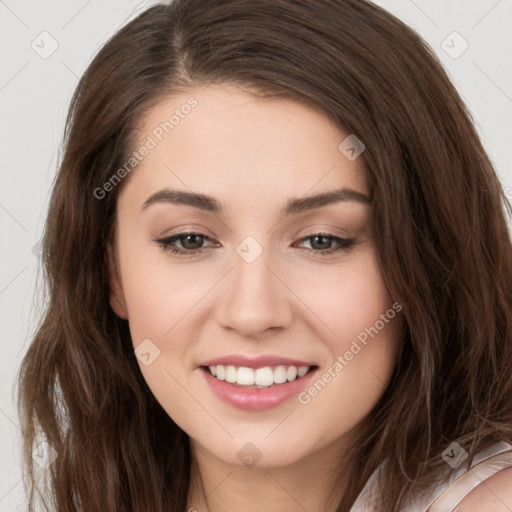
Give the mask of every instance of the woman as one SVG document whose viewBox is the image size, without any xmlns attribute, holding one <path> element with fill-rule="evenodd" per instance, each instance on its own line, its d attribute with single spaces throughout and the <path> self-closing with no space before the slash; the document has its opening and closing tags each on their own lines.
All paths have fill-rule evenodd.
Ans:
<svg viewBox="0 0 512 512">
<path fill-rule="evenodd" d="M 46 465 L 54 510 L 153 511 L 420 511 L 512 507 L 512 247 L 507 227 L 510 206 L 463 103 L 431 51 L 416 33 L 375 4 L 358 0 L 317 1 L 177 0 L 150 8 L 118 32 L 98 53 L 79 83 L 68 114 L 64 150 L 49 209 L 42 249 L 49 288 L 49 306 L 20 370 L 20 415 L 24 425 L 24 455 L 32 492 L 34 488 L 33 445 L 45 438 L 54 456 Z"/>
</svg>

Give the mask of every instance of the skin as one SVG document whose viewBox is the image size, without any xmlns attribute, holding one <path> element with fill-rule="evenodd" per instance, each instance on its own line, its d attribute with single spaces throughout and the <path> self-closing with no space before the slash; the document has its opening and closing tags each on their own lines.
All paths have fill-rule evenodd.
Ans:
<svg viewBox="0 0 512 512">
<path fill-rule="evenodd" d="M 371 233 L 369 205 L 354 201 L 343 201 L 281 219 L 280 212 L 286 200 L 347 187 L 370 195 L 369 184 L 362 157 L 350 162 L 337 148 L 347 135 L 316 111 L 290 100 L 259 100 L 238 88 L 219 85 L 192 89 L 168 99 L 147 114 L 140 126 L 140 141 L 193 95 L 199 104 L 139 163 L 120 194 L 117 206 L 117 247 L 111 251 L 111 303 L 115 313 L 129 321 L 134 349 L 147 338 L 161 353 L 148 367 L 137 360 L 145 380 L 166 412 L 191 438 L 193 466 L 188 506 L 198 511 L 334 511 L 345 490 L 343 476 L 336 487 L 332 478 L 355 434 L 386 389 L 398 357 L 402 325 L 399 313 L 305 406 L 295 398 L 266 411 L 243 411 L 221 401 L 208 387 L 197 365 L 210 358 L 237 353 L 249 355 L 272 354 L 314 362 L 324 372 L 348 349 L 361 331 L 373 325 L 394 302 L 383 282 Z M 189 206 L 164 203 L 153 204 L 141 213 L 141 207 L 150 195 L 166 187 L 216 196 L 226 209 L 224 215 L 216 215 Z M 191 231 L 205 233 L 202 253 L 187 257 L 165 252 L 153 239 Z M 356 239 L 355 245 L 326 256 L 308 253 L 307 249 L 327 250 L 312 235 L 323 230 L 335 236 Z M 263 253 L 251 264 L 240 257 L 235 248 L 249 235 L 263 247 Z M 250 441 L 262 455 L 254 467 L 246 467 L 236 455 Z M 185 248 L 186 239 L 173 244 Z"/>
</svg>

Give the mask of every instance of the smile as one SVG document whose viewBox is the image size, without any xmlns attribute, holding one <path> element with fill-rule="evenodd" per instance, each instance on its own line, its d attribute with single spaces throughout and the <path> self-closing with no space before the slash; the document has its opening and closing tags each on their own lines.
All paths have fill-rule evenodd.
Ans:
<svg viewBox="0 0 512 512">
<path fill-rule="evenodd" d="M 211 365 L 199 367 L 207 385 L 214 395 L 223 402 L 239 409 L 254 411 L 260 411 L 276 407 L 295 397 L 306 387 L 318 370 L 318 366 L 297 366 L 289 365 L 267 366 L 259 368 L 239 367 L 232 365 Z"/>
<path fill-rule="evenodd" d="M 274 385 L 296 380 L 307 374 L 311 367 L 305 366 L 298 367 L 291 365 L 290 366 L 280 365 L 274 367 L 268 366 L 254 369 L 247 367 L 238 367 L 231 365 L 214 365 L 207 367 L 212 376 L 219 380 L 245 387 L 260 388 L 267 388 Z"/>
</svg>

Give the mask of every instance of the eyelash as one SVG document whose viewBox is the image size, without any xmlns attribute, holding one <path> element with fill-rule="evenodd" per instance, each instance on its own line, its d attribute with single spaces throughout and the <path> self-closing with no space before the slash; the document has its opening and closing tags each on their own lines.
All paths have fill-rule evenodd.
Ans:
<svg viewBox="0 0 512 512">
<path fill-rule="evenodd" d="M 196 249 L 180 249 L 170 245 L 176 241 L 191 235 L 198 236 L 206 240 L 212 240 L 207 236 L 198 232 L 182 232 L 163 239 L 154 239 L 155 242 L 159 244 L 162 250 L 178 255 L 189 256 L 202 252 L 204 248 Z M 348 251 L 357 241 L 353 238 L 343 238 L 332 235 L 328 233 L 319 232 L 300 239 L 299 242 L 300 242 L 317 237 L 323 237 L 333 240 L 338 243 L 338 247 L 333 249 L 332 248 L 325 250 L 305 249 L 308 253 L 322 256 L 326 256 L 341 251 Z"/>
</svg>

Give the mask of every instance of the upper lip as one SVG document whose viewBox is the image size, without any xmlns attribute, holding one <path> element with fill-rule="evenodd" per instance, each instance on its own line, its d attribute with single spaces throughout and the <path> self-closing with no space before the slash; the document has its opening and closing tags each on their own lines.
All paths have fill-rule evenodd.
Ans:
<svg viewBox="0 0 512 512">
<path fill-rule="evenodd" d="M 278 366 L 282 365 L 286 366 L 307 367 L 315 366 L 314 363 L 299 360 L 290 358 L 273 355 L 247 356 L 239 354 L 233 354 L 219 357 L 202 362 L 199 366 L 210 366 L 221 365 L 225 366 L 230 365 L 238 367 L 246 367 L 255 369 L 270 366 Z"/>
</svg>

